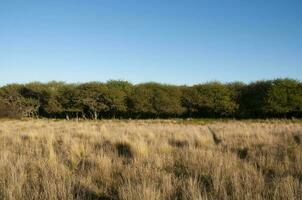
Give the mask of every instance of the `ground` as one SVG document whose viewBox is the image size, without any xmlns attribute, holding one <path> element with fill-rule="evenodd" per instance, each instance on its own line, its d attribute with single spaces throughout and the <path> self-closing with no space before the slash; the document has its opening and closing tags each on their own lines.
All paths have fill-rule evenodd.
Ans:
<svg viewBox="0 0 302 200">
<path fill-rule="evenodd" d="M 142 121 L 127 120 L 101 121 L 25 120 L 0 120 L 0 199 L 93 199 L 126 199 L 130 200 L 177 199 L 302 199 L 302 121 L 288 120 L 240 121 L 230 120 L 222 121 L 152 120 Z"/>
</svg>

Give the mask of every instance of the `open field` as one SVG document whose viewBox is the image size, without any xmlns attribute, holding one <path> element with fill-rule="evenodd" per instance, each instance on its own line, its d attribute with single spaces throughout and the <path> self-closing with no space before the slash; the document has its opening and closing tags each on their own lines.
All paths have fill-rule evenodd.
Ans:
<svg viewBox="0 0 302 200">
<path fill-rule="evenodd" d="M 290 121 L 268 121 L 264 122 L 242 121 L 236 121 L 214 122 L 202 124 L 194 123 L 184 123 L 173 121 L 70 121 L 36 120 L 21 121 L 13 120 L 1 120 L 0 125 L 0 199 L 89 199 L 93 200 L 122 199 L 134 200 L 171 199 L 296 199 L 302 199 L 302 123 Z"/>
</svg>

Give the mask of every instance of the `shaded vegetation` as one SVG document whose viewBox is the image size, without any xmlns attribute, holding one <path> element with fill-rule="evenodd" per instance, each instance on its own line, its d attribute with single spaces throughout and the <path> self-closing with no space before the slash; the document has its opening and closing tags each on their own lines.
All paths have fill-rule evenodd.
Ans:
<svg viewBox="0 0 302 200">
<path fill-rule="evenodd" d="M 16 118 L 29 117 L 64 118 L 68 119 L 73 118 L 93 119 L 114 118 L 121 118 L 126 119 L 133 118 L 137 119 L 156 118 L 266 118 L 289 118 L 302 116 L 302 82 L 290 79 L 275 79 L 277 80 L 259 81 L 248 84 L 237 82 L 224 84 L 217 82 L 212 82 L 190 86 L 177 86 L 154 83 L 147 83 L 134 85 L 125 81 L 108 81 L 107 83 L 95 82 L 80 84 L 66 84 L 62 82 L 50 82 L 45 84 L 36 82 L 25 84 L 12 84 L 4 86 L 0 88 L 0 117 L 12 117 Z"/>
</svg>

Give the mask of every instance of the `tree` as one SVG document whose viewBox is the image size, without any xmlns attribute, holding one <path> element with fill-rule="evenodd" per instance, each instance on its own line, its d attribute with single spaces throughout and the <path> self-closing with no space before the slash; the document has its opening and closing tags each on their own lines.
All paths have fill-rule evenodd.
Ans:
<svg viewBox="0 0 302 200">
<path fill-rule="evenodd" d="M 1 88 L 0 92 L 1 106 L 2 114 L 5 113 L 11 117 L 33 117 L 37 116 L 38 110 L 40 105 L 38 100 L 33 98 L 26 98 L 21 94 L 25 87 L 22 85 L 16 84 L 12 84 Z"/>
<path fill-rule="evenodd" d="M 39 101 L 40 106 L 39 107 L 39 113 L 41 116 L 48 117 L 54 117 L 60 115 L 62 109 L 60 104 L 58 101 L 59 96 L 58 92 L 60 88 L 64 86 L 64 82 L 50 82 L 46 84 L 41 83 L 37 82 L 33 82 L 25 85 L 21 92 L 22 96 L 28 99 L 29 98 Z"/>
<path fill-rule="evenodd" d="M 128 102 L 129 112 L 130 110 L 131 114 L 137 118 L 145 118 L 154 117 L 156 114 L 156 110 L 154 109 L 152 101 L 153 101 L 153 91 L 152 86 L 153 88 L 153 83 L 146 83 L 148 84 L 143 84 L 135 85 L 133 90 L 131 94 L 128 98 Z"/>
<path fill-rule="evenodd" d="M 224 85 L 218 82 L 213 82 L 200 85 L 195 85 L 185 93 L 190 95 L 190 99 L 185 99 L 185 104 L 191 106 L 187 109 L 191 110 L 193 109 L 198 112 L 197 116 L 210 117 L 228 117 L 233 116 L 237 108 L 237 105 L 235 101 L 232 97 L 232 93 L 231 89 Z"/>
<path fill-rule="evenodd" d="M 200 108 L 202 105 L 202 101 L 196 88 L 192 87 L 184 87 L 182 91 L 182 95 L 181 100 L 182 104 L 185 109 L 185 116 L 188 117 L 192 118 L 193 117 L 198 117 Z"/>
<path fill-rule="evenodd" d="M 178 117 L 182 115 L 185 110 L 181 103 L 181 98 L 182 94 L 181 89 L 175 86 L 165 85 L 154 85 L 153 96 L 153 101 L 152 103 L 154 108 L 156 112 L 159 117 Z"/>
<path fill-rule="evenodd" d="M 259 81 L 252 83 L 243 88 L 242 91 L 240 98 L 239 107 L 240 113 L 240 117 L 249 118 L 254 117 L 252 118 L 257 118 L 262 117 L 260 118 L 267 117 L 268 115 L 268 111 L 266 103 L 266 100 L 268 96 L 268 92 L 270 89 L 272 85 L 272 81 Z"/>
<path fill-rule="evenodd" d="M 108 100 L 109 106 L 108 104 L 109 110 L 109 117 L 113 117 L 114 119 L 117 115 L 121 116 L 125 116 L 127 111 L 128 111 L 127 102 L 127 98 L 130 94 L 134 86 L 130 83 L 125 81 L 115 81 L 111 80 L 106 83 L 107 89 L 108 87 L 107 93 L 105 93 L 106 97 L 109 101 Z"/>
<path fill-rule="evenodd" d="M 146 83 L 135 86 L 132 94 L 129 99 L 129 107 L 137 117 L 142 117 L 140 116 L 147 117 L 173 117 L 180 116 L 185 111 L 181 104 L 181 89 L 177 87 L 168 85 L 164 85 L 155 83 Z"/>
<path fill-rule="evenodd" d="M 88 112 L 93 119 L 98 119 L 99 115 L 109 111 L 109 108 L 110 100 L 106 94 L 108 94 L 108 88 L 105 84 L 97 82 L 90 82 L 92 83 L 87 83 L 79 85 L 77 88 L 79 96 L 80 102 L 83 106 L 85 111 Z"/>
<path fill-rule="evenodd" d="M 269 88 L 267 96 L 265 100 L 265 104 L 267 112 L 271 115 L 276 116 L 294 116 L 299 114 L 297 113 L 301 113 L 302 109 L 302 88 L 299 82 L 295 80 L 289 79 L 277 79 L 272 82 L 272 83 L 270 88 Z"/>
<path fill-rule="evenodd" d="M 230 83 L 226 84 L 226 87 L 228 87 L 230 92 L 230 96 L 232 100 L 232 101 L 236 103 L 236 108 L 234 113 L 234 117 L 238 117 L 240 116 L 240 112 L 239 108 L 241 95 L 242 95 L 242 91 L 246 86 L 247 85 L 241 82 L 232 82 L 234 83 Z"/>
<path fill-rule="evenodd" d="M 64 113 L 66 119 L 69 120 L 71 115 L 72 116 L 78 118 L 79 113 L 81 113 L 83 118 L 86 118 L 86 116 L 84 112 L 82 103 L 80 98 L 80 94 L 78 90 L 77 91 L 77 86 L 73 84 L 65 84 L 64 86 L 60 87 L 60 89 L 58 91 L 58 102 L 60 106 L 57 107 L 60 107 L 61 113 Z"/>
</svg>

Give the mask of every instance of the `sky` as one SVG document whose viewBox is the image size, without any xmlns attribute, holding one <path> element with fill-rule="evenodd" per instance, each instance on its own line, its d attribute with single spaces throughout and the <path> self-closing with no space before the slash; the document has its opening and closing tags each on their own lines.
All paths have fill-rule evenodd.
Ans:
<svg viewBox="0 0 302 200">
<path fill-rule="evenodd" d="M 184 84 L 189 85 L 211 81 L 231 82 L 236 81 L 250 82 L 256 80 L 271 79 L 287 77 L 302 80 L 302 0 L 161 0 L 11 0 L 0 0 L 0 85 L 11 83 L 24 83 L 34 81 L 48 82 L 53 80 L 78 83 L 91 81 L 126 80 L 135 83 L 147 82 L 152 81 L 180 85 Z"/>
</svg>

